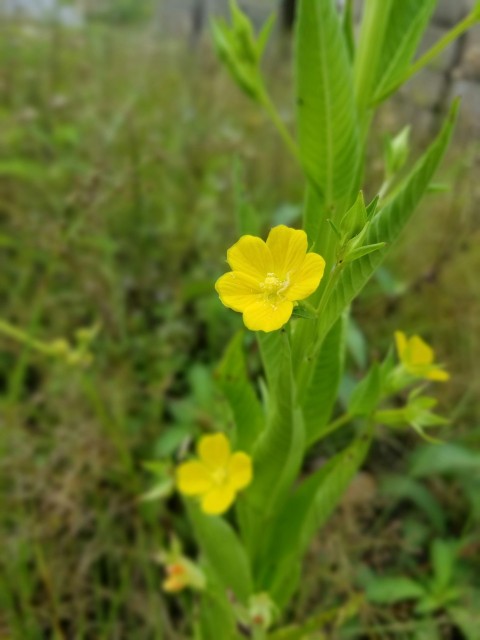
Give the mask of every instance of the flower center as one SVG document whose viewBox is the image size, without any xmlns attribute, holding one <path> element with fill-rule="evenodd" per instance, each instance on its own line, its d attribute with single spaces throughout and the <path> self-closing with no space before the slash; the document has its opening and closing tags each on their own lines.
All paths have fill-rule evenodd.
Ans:
<svg viewBox="0 0 480 640">
<path fill-rule="evenodd" d="M 283 298 L 283 294 L 290 284 L 290 281 L 288 276 L 283 280 L 277 277 L 275 273 L 268 273 L 263 283 L 259 283 L 264 295 L 264 300 L 272 304 L 276 304 Z"/>
<path fill-rule="evenodd" d="M 221 467 L 217 469 L 212 473 L 212 478 L 214 483 L 219 486 L 221 486 L 225 484 L 228 478 L 228 475 L 226 467 Z"/>
</svg>

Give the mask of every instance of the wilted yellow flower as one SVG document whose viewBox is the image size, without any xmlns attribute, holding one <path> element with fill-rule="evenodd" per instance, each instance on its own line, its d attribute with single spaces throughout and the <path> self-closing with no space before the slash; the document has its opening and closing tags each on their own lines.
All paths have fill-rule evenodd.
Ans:
<svg viewBox="0 0 480 640">
<path fill-rule="evenodd" d="M 419 336 L 415 335 L 407 339 L 406 335 L 400 331 L 395 331 L 395 339 L 398 356 L 406 371 L 412 375 L 418 377 L 436 381 L 445 381 L 449 379 L 449 374 L 441 366 L 434 363 L 435 355 L 433 349 Z"/>
<path fill-rule="evenodd" d="M 223 433 L 205 436 L 200 439 L 197 449 L 199 460 L 194 460 L 183 463 L 177 469 L 177 484 L 179 491 L 188 496 L 200 496 L 202 510 L 208 514 L 221 514 L 228 510 L 235 499 L 237 492 L 249 485 L 252 479 L 252 464 L 250 456 L 243 452 L 231 453 L 229 441 Z"/>
<path fill-rule="evenodd" d="M 219 278 L 215 286 L 223 305 L 243 314 L 244 324 L 251 330 L 268 332 L 279 329 L 290 319 L 295 302 L 309 297 L 318 287 L 324 272 L 325 262 L 321 256 L 313 252 L 307 253 L 308 244 L 306 232 L 281 225 L 271 229 L 266 243 L 260 238 L 249 235 L 242 236 L 227 252 L 227 261 L 232 270 Z"/>
<path fill-rule="evenodd" d="M 166 564 L 165 569 L 167 576 L 163 583 L 163 587 L 164 591 L 172 593 L 178 592 L 186 588 L 191 588 L 201 590 L 205 588 L 206 580 L 203 571 L 187 558 L 181 556 L 176 559 Z"/>
</svg>

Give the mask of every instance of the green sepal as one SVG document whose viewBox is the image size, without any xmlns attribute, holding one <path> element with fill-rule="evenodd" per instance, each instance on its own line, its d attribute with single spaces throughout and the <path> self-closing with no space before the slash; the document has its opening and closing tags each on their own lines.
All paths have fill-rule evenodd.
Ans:
<svg viewBox="0 0 480 640">
<path fill-rule="evenodd" d="M 342 261 L 345 265 L 346 264 L 353 262 L 369 254 L 382 249 L 386 247 L 387 243 L 385 242 L 382 242 L 373 244 L 357 247 L 349 251 L 343 256 Z"/>
</svg>

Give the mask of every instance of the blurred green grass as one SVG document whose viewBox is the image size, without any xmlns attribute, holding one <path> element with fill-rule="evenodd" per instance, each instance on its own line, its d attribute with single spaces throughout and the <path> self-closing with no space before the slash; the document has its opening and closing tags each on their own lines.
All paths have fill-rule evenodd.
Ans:
<svg viewBox="0 0 480 640">
<path fill-rule="evenodd" d="M 53 638 L 183 638 L 188 631 L 176 605 L 161 595 L 162 572 L 152 558 L 173 531 L 187 528 L 174 504 L 138 501 L 151 482 L 142 462 L 172 454 L 187 436 L 215 425 L 220 400 L 209 376 L 240 319 L 219 304 L 212 285 L 224 267 L 225 251 L 235 238 L 235 211 L 241 206 L 252 206 L 266 230 L 273 222 L 296 223 L 303 189 L 299 175 L 268 122 L 228 81 L 207 46 L 191 51 L 181 43 L 164 42 L 156 32 L 94 24 L 73 32 L 56 26 L 12 25 L 0 37 L 0 236 L 2 317 L 40 339 L 72 338 L 77 328 L 99 323 L 101 329 L 93 345 L 94 362 L 88 369 L 68 368 L 4 337 L 0 341 L 1 432 L 0 437 L 0 638 L 28 639 Z M 443 436 L 480 448 L 479 252 L 478 193 L 478 153 L 454 147 L 442 178 L 452 186 L 449 195 L 431 195 L 379 277 L 370 284 L 355 308 L 359 329 L 361 358 L 351 358 L 351 376 L 361 373 L 362 360 L 385 353 L 395 328 L 423 333 L 452 372 L 452 382 L 441 392 L 443 409 L 454 418 L 454 428 Z M 384 544 L 390 563 L 402 564 L 390 547 L 403 539 L 399 531 L 389 540 L 395 517 L 388 522 L 385 539 L 376 540 L 348 504 L 332 525 L 329 541 L 320 543 L 314 571 L 307 571 L 305 589 L 291 614 L 294 620 L 320 604 L 320 586 L 329 591 L 325 604 L 351 590 L 359 562 Z M 415 437 L 395 440 L 384 434 L 369 473 L 374 486 L 388 469 L 403 474 Z M 272 88 L 287 121 L 293 121 L 289 60 L 279 51 L 269 65 Z M 456 485 L 439 482 L 440 501 L 448 513 Z M 465 499 L 451 522 L 459 531 L 471 515 Z M 329 553 L 342 567 L 333 577 L 326 559 Z M 374 185 L 378 166 L 372 157 L 370 179 Z"/>
</svg>

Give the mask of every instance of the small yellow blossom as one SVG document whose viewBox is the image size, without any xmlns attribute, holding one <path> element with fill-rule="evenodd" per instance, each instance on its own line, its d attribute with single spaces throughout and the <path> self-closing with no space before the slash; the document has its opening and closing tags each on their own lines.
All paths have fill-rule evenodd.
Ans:
<svg viewBox="0 0 480 640">
<path fill-rule="evenodd" d="M 415 335 L 407 339 L 406 335 L 400 331 L 395 331 L 395 339 L 398 356 L 406 371 L 412 375 L 418 377 L 436 381 L 447 381 L 450 376 L 441 366 L 434 363 L 435 354 L 432 348 L 419 336 Z"/>
<path fill-rule="evenodd" d="M 269 332 L 279 329 L 290 319 L 295 302 L 309 297 L 318 287 L 325 269 L 325 261 L 321 256 L 313 252 L 307 253 L 308 243 L 306 233 L 302 230 L 296 230 L 280 224 L 271 230 L 266 242 L 260 238 L 249 235 L 242 236 L 227 252 L 227 261 L 232 270 L 219 278 L 215 286 L 222 302 L 225 306 L 242 313 L 245 326 L 250 330 Z"/>
<path fill-rule="evenodd" d="M 180 492 L 188 496 L 199 496 L 202 510 L 206 513 L 214 515 L 224 513 L 231 505 L 235 499 L 237 492 L 249 485 L 252 479 L 252 464 L 250 456 L 243 452 L 231 453 L 229 441 L 223 433 L 205 436 L 200 439 L 197 449 L 199 460 L 191 460 L 180 465 L 177 469 L 177 486 Z"/>
<path fill-rule="evenodd" d="M 183 556 L 178 557 L 165 565 L 166 577 L 163 583 L 163 590 L 170 593 L 175 593 L 187 588 L 191 588 L 201 590 L 205 588 L 206 581 L 203 572 L 192 562 Z"/>
</svg>

